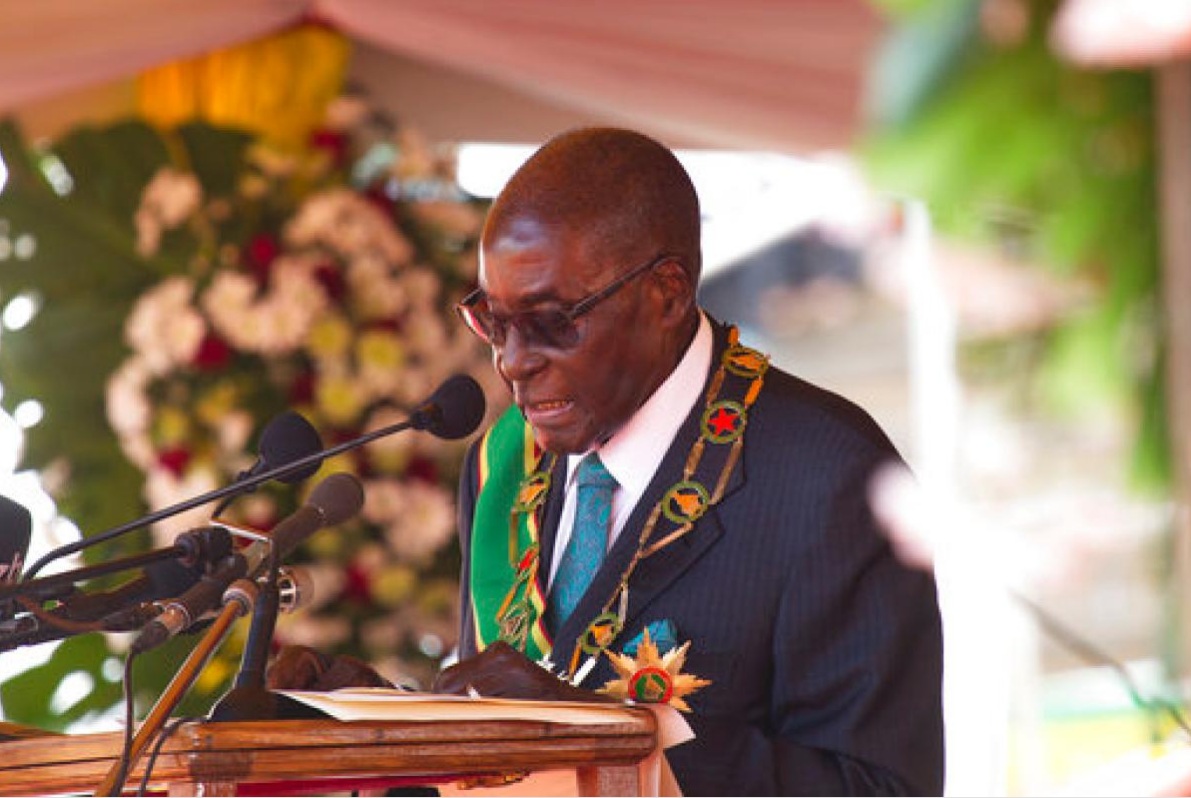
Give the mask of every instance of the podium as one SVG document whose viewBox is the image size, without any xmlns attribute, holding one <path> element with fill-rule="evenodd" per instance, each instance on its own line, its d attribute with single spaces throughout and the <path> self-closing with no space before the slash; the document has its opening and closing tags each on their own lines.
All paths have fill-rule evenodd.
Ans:
<svg viewBox="0 0 1191 798">
<path fill-rule="evenodd" d="M 656 717 L 647 709 L 617 706 L 606 710 L 617 715 L 604 723 L 547 722 L 536 720 L 281 720 L 183 724 L 166 741 L 152 771 L 151 784 L 174 795 L 226 796 L 251 793 L 271 795 L 338 792 L 387 784 L 435 784 L 547 770 L 574 770 L 579 795 L 641 795 L 638 764 L 658 748 Z M 0 794 L 8 796 L 93 792 L 121 751 L 123 732 L 74 735 L 49 735 L 0 743 Z M 148 759 L 146 755 L 128 777 L 126 791 L 135 792 Z"/>
</svg>

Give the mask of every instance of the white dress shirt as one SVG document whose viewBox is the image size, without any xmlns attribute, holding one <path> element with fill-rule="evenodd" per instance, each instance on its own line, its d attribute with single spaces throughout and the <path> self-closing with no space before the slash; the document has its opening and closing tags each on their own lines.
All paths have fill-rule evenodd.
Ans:
<svg viewBox="0 0 1191 798">
<path fill-rule="evenodd" d="M 701 314 L 696 335 L 677 367 L 624 426 L 605 443 L 596 449 L 604 465 L 619 484 L 614 494 L 608 544 L 609 548 L 623 529 L 630 515 L 648 486 L 683 422 L 701 397 L 712 355 L 713 341 L 711 326 L 705 315 Z M 571 534 L 576 511 L 576 491 L 575 477 L 578 464 L 590 451 L 568 456 L 565 500 L 554 545 L 550 573 L 552 582 Z"/>
</svg>

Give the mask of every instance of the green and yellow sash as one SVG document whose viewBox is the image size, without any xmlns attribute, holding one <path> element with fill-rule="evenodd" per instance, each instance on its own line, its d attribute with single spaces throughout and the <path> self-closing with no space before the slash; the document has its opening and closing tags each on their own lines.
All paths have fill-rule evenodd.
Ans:
<svg viewBox="0 0 1191 798">
<path fill-rule="evenodd" d="M 536 480 L 526 481 L 525 476 L 536 471 L 541 454 L 535 444 L 532 431 L 517 407 L 510 407 L 481 439 L 479 455 L 479 490 L 473 518 L 471 542 L 469 588 L 478 650 L 482 650 L 496 640 L 504 640 L 536 661 L 550 654 L 552 643 L 542 622 L 545 601 L 537 570 L 540 553 L 540 520 L 538 510 L 549 490 L 549 468 Z"/>
</svg>

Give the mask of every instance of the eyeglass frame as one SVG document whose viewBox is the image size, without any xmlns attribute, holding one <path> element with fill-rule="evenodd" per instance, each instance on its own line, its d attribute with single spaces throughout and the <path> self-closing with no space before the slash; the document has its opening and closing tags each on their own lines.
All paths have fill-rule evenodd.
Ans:
<svg viewBox="0 0 1191 798">
<path fill-rule="evenodd" d="M 677 256 L 669 253 L 663 253 L 644 263 L 630 269 L 599 289 L 566 308 L 559 308 L 558 312 L 570 325 L 570 329 L 577 331 L 576 320 L 588 313 L 601 302 L 609 298 L 634 279 L 669 261 L 678 260 Z M 497 336 L 486 333 L 473 310 L 474 305 L 486 296 L 482 288 L 478 287 L 455 305 L 455 311 L 471 332 L 490 346 L 504 346 L 510 327 L 516 327 L 514 319 L 533 315 L 542 311 L 525 311 L 508 315 L 502 325 L 505 331 L 497 342 Z M 578 340 L 561 345 L 539 340 L 534 335 L 530 345 L 554 349 L 569 349 L 577 344 Z M 490 318 L 496 320 L 496 314 L 489 313 Z"/>
</svg>

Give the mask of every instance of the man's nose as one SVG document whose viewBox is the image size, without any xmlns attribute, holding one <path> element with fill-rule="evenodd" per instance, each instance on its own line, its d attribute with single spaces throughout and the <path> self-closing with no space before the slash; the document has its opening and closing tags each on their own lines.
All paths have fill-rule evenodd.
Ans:
<svg viewBox="0 0 1191 798">
<path fill-rule="evenodd" d="M 546 364 L 547 359 L 538 347 L 527 343 L 525 336 L 514 326 L 510 325 L 502 345 L 495 347 L 498 368 L 504 378 L 512 382 L 524 380 L 539 371 Z"/>
</svg>

